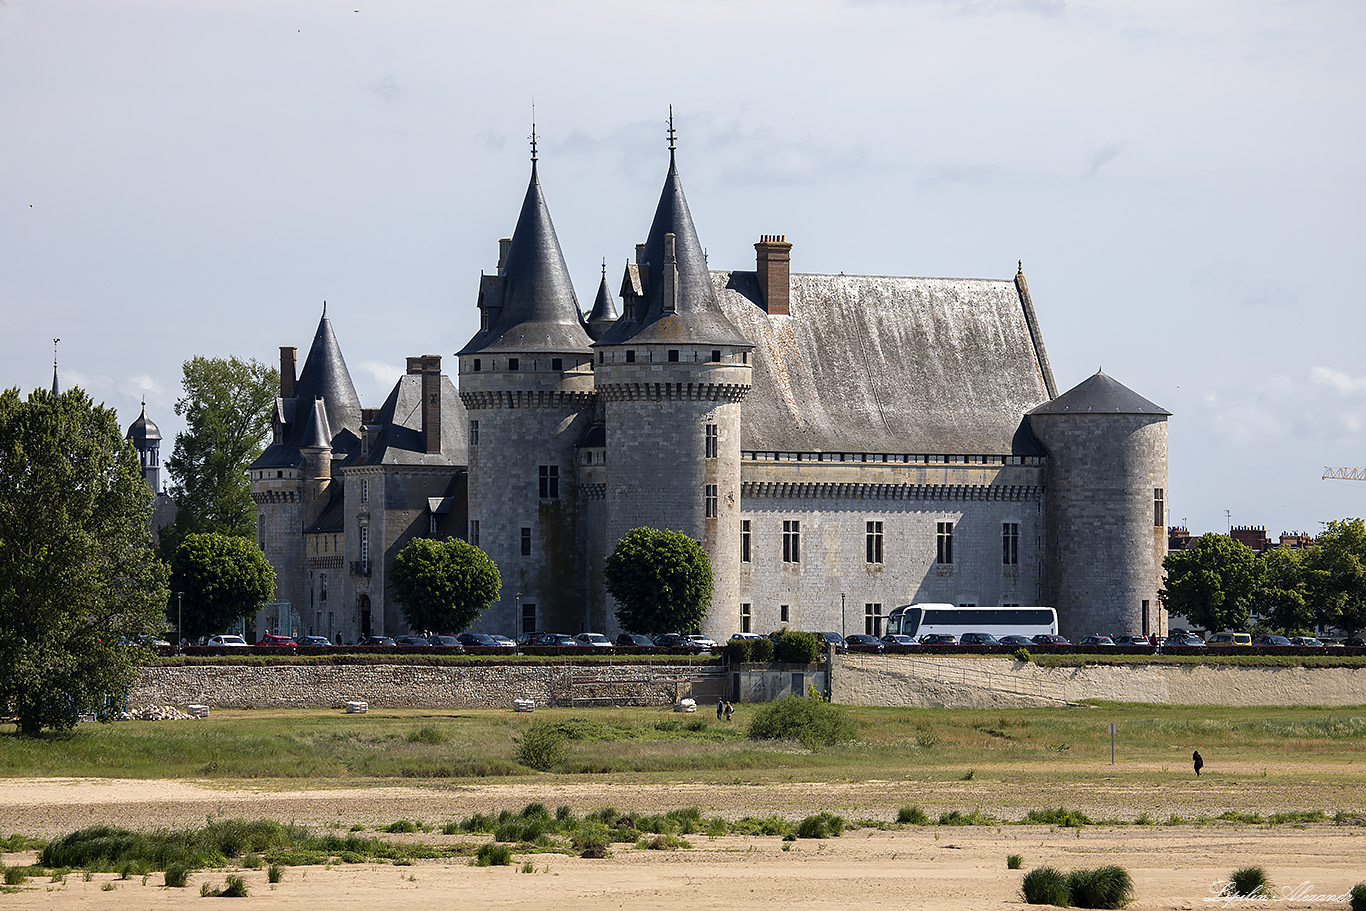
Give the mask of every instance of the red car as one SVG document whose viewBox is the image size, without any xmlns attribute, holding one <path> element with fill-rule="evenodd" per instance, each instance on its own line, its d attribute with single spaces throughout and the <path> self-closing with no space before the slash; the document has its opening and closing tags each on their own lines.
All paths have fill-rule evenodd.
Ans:
<svg viewBox="0 0 1366 911">
<path fill-rule="evenodd" d="M 282 635 L 266 633 L 260 640 L 255 643 L 256 646 L 297 646 L 297 642 L 291 637 Z"/>
</svg>

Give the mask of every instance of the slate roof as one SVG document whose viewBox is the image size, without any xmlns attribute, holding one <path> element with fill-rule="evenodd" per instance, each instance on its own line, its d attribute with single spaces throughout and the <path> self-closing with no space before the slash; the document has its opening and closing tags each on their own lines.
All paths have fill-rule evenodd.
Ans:
<svg viewBox="0 0 1366 911">
<path fill-rule="evenodd" d="M 1122 414 L 1170 416 L 1170 412 L 1153 403 L 1102 372 L 1098 372 L 1062 395 L 1031 410 L 1029 415 L 1094 414 Z"/>
<path fill-rule="evenodd" d="M 604 263 L 602 277 L 593 307 L 586 321 L 589 334 L 594 339 L 601 337 L 619 317 L 606 277 L 606 267 Z"/>
<path fill-rule="evenodd" d="M 497 281 L 481 283 L 484 294 L 502 294 L 496 303 L 497 311 L 487 328 L 477 333 L 459 353 L 466 354 L 484 351 L 530 352 L 575 352 L 584 350 L 590 343 L 567 268 L 545 201 L 533 159 L 530 183 Z"/>
<path fill-rule="evenodd" d="M 315 533 L 342 533 L 344 529 L 345 510 L 344 505 L 344 489 L 340 483 L 334 483 L 330 485 L 331 495 L 328 502 L 316 520 L 304 530 L 304 534 Z"/>
<path fill-rule="evenodd" d="M 162 437 L 156 424 L 146 417 L 145 401 L 142 405 L 141 416 L 131 424 L 126 434 L 126 439 L 137 442 L 152 441 L 160 441 Z"/>
<path fill-rule="evenodd" d="M 635 314 L 635 319 L 619 319 L 598 344 L 647 343 L 694 343 L 742 347 L 751 344 L 729 319 L 717 300 L 706 261 L 682 188 L 674 153 L 671 149 L 669 169 L 645 245 L 641 267 L 644 290 L 644 312 Z M 678 279 L 676 312 L 666 313 L 663 308 L 665 234 L 675 234 L 675 256 Z"/>
<path fill-rule="evenodd" d="M 441 376 L 441 453 L 427 453 L 422 430 L 422 375 L 406 374 L 401 377 L 376 415 L 374 422 L 382 427 L 361 465 L 412 465 L 463 466 L 468 464 L 468 433 L 467 414 L 454 385 L 446 375 Z"/>
<path fill-rule="evenodd" d="M 768 451 L 1026 455 L 1041 454 L 1037 443 L 1024 427 L 1024 413 L 1048 400 L 1051 377 L 1016 284 L 1010 281 L 815 274 L 791 275 L 790 316 L 769 316 L 757 304 L 760 293 L 755 272 L 714 272 L 710 275 L 726 317 L 757 346 L 752 356 L 753 388 L 742 404 L 742 449 Z"/>
</svg>

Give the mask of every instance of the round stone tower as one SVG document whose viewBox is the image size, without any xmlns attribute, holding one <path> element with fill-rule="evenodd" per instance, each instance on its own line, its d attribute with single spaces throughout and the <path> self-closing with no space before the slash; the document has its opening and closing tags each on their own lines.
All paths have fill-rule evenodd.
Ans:
<svg viewBox="0 0 1366 911">
<path fill-rule="evenodd" d="M 585 628 L 587 607 L 580 558 L 574 447 L 592 421 L 593 379 L 589 338 L 540 186 L 534 154 L 531 179 L 512 239 L 503 243 L 497 275 L 483 277 L 480 292 L 481 329 L 459 353 L 460 396 L 469 417 L 468 540 L 485 551 L 499 568 L 502 584 L 499 600 L 476 621 L 476 629 L 506 634 L 537 630 L 576 633 Z"/>
<path fill-rule="evenodd" d="M 1028 414 L 1029 427 L 1048 453 L 1045 528 L 1045 586 L 1058 613 L 1061 633 L 1071 639 L 1092 634 L 1163 634 L 1166 626 L 1157 595 L 1162 586 L 1162 561 L 1166 554 L 1167 422 L 1170 413 L 1100 372 Z"/>
<path fill-rule="evenodd" d="M 740 405 L 752 385 L 751 346 L 721 311 L 688 208 L 671 149 L 670 168 L 648 239 L 640 249 L 635 270 L 640 292 L 626 301 L 625 312 L 596 345 L 596 390 L 604 402 L 607 460 L 606 487 L 607 551 L 629 530 L 641 526 L 680 531 L 701 542 L 710 559 L 714 573 L 713 599 L 701 632 L 721 640 L 738 628 L 740 509 Z"/>
</svg>

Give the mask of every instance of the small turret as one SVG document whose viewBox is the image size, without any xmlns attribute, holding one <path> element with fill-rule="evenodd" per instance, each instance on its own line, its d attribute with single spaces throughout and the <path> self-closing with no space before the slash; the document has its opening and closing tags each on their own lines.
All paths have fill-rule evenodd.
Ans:
<svg viewBox="0 0 1366 911">
<path fill-rule="evenodd" d="M 144 398 L 140 415 L 129 428 L 125 437 L 134 444 L 139 453 L 143 475 L 153 492 L 160 492 L 160 480 L 159 445 L 162 437 L 156 424 L 147 417 Z"/>
<path fill-rule="evenodd" d="M 602 268 L 602 277 L 594 304 L 586 322 L 590 337 L 594 340 L 600 338 L 619 318 L 607 281 L 605 259 Z"/>
</svg>

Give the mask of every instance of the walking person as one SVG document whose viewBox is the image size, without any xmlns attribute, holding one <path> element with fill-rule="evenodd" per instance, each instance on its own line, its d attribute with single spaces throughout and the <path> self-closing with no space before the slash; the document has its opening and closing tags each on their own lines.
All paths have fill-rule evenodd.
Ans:
<svg viewBox="0 0 1366 911">
<path fill-rule="evenodd" d="M 718 698 L 716 709 L 716 714 L 717 720 L 722 720 L 724 709 L 726 704 L 723 699 Z"/>
<path fill-rule="evenodd" d="M 1203 759 L 1197 749 L 1192 755 L 1194 771 L 1199 778 L 1204 764 Z"/>
<path fill-rule="evenodd" d="M 727 724 L 731 721 L 734 711 L 734 707 L 730 702 L 726 702 L 724 708 L 724 717 Z"/>
</svg>

